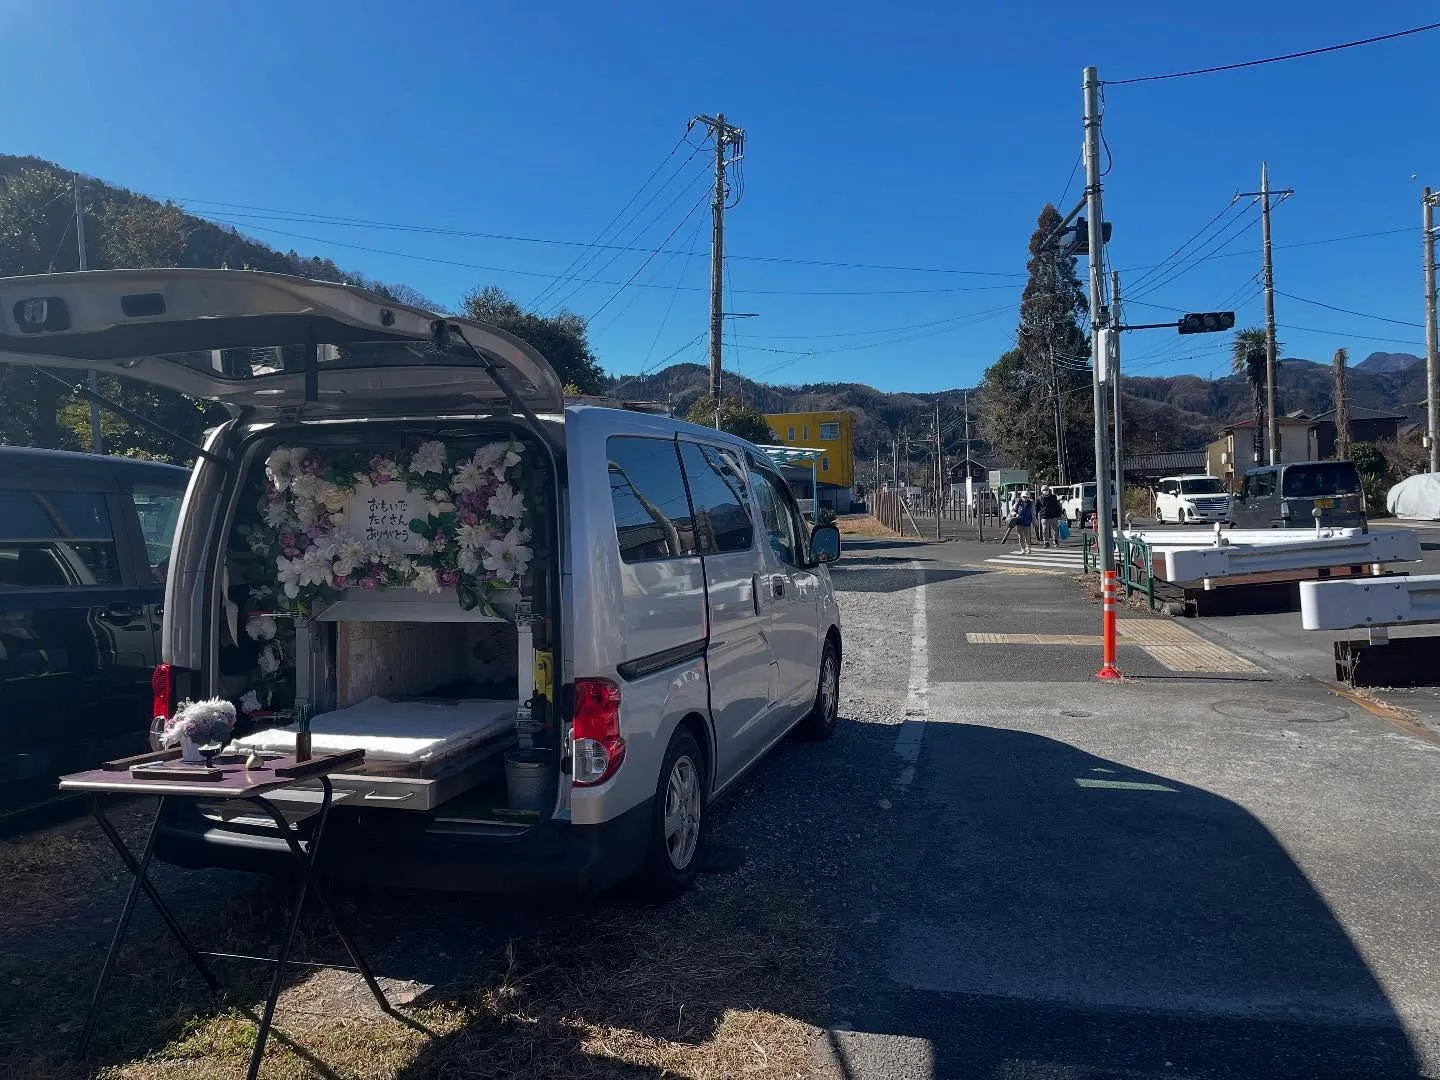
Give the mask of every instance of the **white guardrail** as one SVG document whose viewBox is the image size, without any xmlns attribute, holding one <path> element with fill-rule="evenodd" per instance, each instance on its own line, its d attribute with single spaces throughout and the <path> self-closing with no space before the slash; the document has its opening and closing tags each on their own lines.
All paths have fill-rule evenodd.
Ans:
<svg viewBox="0 0 1440 1080">
<path fill-rule="evenodd" d="M 1301 535 L 1281 540 L 1242 544 L 1230 543 L 1202 548 L 1164 550 L 1166 579 L 1177 582 L 1206 580 L 1252 574 L 1314 569 L 1351 565 L 1372 565 L 1419 560 L 1420 550 L 1418 533 L 1402 531 L 1320 537 Z"/>
<path fill-rule="evenodd" d="M 1280 529 L 1247 530 L 1231 529 L 1224 530 L 1150 531 L 1143 529 L 1128 529 L 1125 535 L 1145 541 L 1154 553 L 1161 554 L 1170 550 L 1188 550 L 1237 545 L 1266 545 L 1307 540 L 1364 535 L 1364 530 L 1357 528 L 1324 528 L 1317 534 L 1311 529 L 1284 530 Z"/>
<path fill-rule="evenodd" d="M 1302 624 L 1305 630 L 1335 631 L 1440 622 L 1440 575 L 1422 575 L 1382 579 L 1340 579 L 1300 582 Z"/>
</svg>

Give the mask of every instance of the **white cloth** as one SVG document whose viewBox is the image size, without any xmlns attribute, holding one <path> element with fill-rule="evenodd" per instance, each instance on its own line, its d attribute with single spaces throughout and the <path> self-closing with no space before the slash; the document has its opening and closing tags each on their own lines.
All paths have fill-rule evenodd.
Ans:
<svg viewBox="0 0 1440 1080">
<path fill-rule="evenodd" d="M 1425 473 L 1409 477 L 1389 489 L 1386 500 L 1387 508 L 1393 515 L 1402 518 L 1433 520 L 1440 519 L 1440 473 Z"/>
<path fill-rule="evenodd" d="M 392 701 L 377 695 L 347 708 L 315 715 L 311 723 L 313 753 L 332 753 L 363 748 L 368 759 L 403 762 L 423 762 L 480 739 L 499 733 L 514 723 L 517 706 L 515 701 L 420 699 Z M 295 741 L 294 727 L 268 729 L 248 735 L 234 743 L 240 748 L 276 752 L 293 752 Z"/>
</svg>

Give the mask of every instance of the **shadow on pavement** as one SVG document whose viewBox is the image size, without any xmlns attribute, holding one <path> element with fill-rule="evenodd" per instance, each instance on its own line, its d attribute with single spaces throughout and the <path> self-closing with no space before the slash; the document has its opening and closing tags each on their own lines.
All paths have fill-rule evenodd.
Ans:
<svg viewBox="0 0 1440 1080">
<path fill-rule="evenodd" d="M 1395 1010 L 1329 907 L 1270 831 L 1237 803 L 1161 775 L 1142 772 L 1044 736 L 983 726 L 933 723 L 927 726 L 918 791 L 929 807 L 907 816 L 893 844 L 907 853 L 884 873 L 890 884 L 877 898 L 879 945 L 871 987 L 889 987 L 854 998 L 854 1028 L 922 1040 L 933 1060 L 932 1076 L 1015 1080 L 1022 1077 L 1416 1077 L 1420 1065 Z M 874 1055 L 886 1040 L 833 1034 L 850 1076 L 884 1076 L 887 1066 Z"/>
</svg>

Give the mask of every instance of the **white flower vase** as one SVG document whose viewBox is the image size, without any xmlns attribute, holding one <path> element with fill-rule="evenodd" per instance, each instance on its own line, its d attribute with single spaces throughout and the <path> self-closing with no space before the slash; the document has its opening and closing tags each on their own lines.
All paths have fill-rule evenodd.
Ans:
<svg viewBox="0 0 1440 1080">
<path fill-rule="evenodd" d="M 188 764 L 203 764 L 204 760 L 198 743 L 188 736 L 183 734 L 179 737 L 182 751 L 181 762 Z"/>
</svg>

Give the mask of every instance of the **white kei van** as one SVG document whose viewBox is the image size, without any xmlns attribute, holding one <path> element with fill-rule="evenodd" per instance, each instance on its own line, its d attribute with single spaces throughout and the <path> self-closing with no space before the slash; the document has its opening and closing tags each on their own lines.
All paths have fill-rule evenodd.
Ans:
<svg viewBox="0 0 1440 1080">
<path fill-rule="evenodd" d="M 209 432 L 183 501 L 169 565 L 152 714 L 169 718 L 181 700 L 223 695 L 239 708 L 238 748 L 264 753 L 290 751 L 307 716 L 315 753 L 363 747 L 364 764 L 332 778 L 337 794 L 319 863 L 333 874 L 411 886 L 500 891 L 598 889 L 638 876 L 659 893 L 684 888 L 694 876 L 707 805 L 792 730 L 819 739 L 835 731 L 842 638 L 827 563 L 840 555 L 836 529 L 805 526 L 785 483 L 762 452 L 738 438 L 650 413 L 564 405 L 558 376 L 534 349 L 496 328 L 396 304 L 351 287 L 252 272 L 182 269 L 96 272 L 0 279 L 0 360 L 129 377 L 225 405 L 232 418 Z M 284 841 L 266 821 L 172 799 L 158 837 L 157 856 L 180 865 L 285 869 Z M 315 800 L 304 788 L 275 793 L 276 802 Z"/>
</svg>

